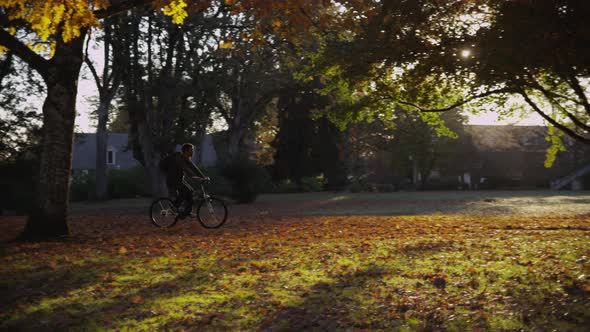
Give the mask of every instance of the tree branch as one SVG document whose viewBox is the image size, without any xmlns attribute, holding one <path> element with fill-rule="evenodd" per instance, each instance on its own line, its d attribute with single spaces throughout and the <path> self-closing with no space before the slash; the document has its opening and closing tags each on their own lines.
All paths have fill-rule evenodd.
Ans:
<svg viewBox="0 0 590 332">
<path fill-rule="evenodd" d="M 95 67 L 94 66 L 88 55 L 88 49 L 91 37 L 91 33 L 90 32 L 87 36 L 87 38 L 86 45 L 84 55 L 84 62 L 86 63 L 90 70 L 96 83 L 99 94 L 102 98 L 103 92 L 103 87 L 101 83 Z M 105 59 L 106 62 L 109 59 Z"/>
<path fill-rule="evenodd" d="M 426 109 L 414 103 L 396 99 L 394 96 L 390 96 L 391 99 L 401 104 L 411 106 L 417 109 L 421 112 L 428 113 L 446 112 L 454 109 L 470 102 L 474 100 L 486 97 L 490 95 L 501 93 L 511 93 L 515 91 L 508 88 L 501 89 L 491 90 L 481 94 L 473 96 L 463 100 L 457 102 L 447 107 L 442 108 L 438 109 Z"/>
<path fill-rule="evenodd" d="M 533 89 L 537 89 L 541 91 L 546 95 L 548 96 L 552 96 L 554 98 L 558 98 L 570 101 L 581 106 L 584 104 L 578 100 L 574 98 L 563 95 L 549 90 L 544 87 L 535 79 L 533 75 L 529 74 L 529 80 L 531 80 Z"/>
<path fill-rule="evenodd" d="M 112 4 L 107 8 L 94 11 L 95 18 L 102 19 L 107 18 L 121 13 L 132 9 L 136 7 L 144 6 L 153 2 L 153 0 L 122 0 L 116 1 L 112 0 L 111 2 Z"/>
<path fill-rule="evenodd" d="M 45 59 L 30 49 L 24 44 L 5 30 L 0 28 L 0 44 L 8 48 L 14 54 L 20 58 L 38 72 L 45 78 L 47 74 L 49 61 Z"/>
<path fill-rule="evenodd" d="M 108 86 L 107 91 L 107 98 L 111 101 L 114 97 L 119 88 L 121 81 L 122 81 L 123 73 L 120 69 L 114 72 L 114 74 L 110 77 L 112 83 Z"/>
<path fill-rule="evenodd" d="M 551 93 L 539 85 L 538 88 L 543 94 L 551 103 L 553 105 L 559 108 L 561 112 L 565 114 L 576 126 L 590 132 L 590 126 L 586 124 L 579 119 L 573 114 L 565 109 L 554 97 Z"/>
<path fill-rule="evenodd" d="M 573 72 L 573 70 L 569 75 L 569 82 L 568 82 L 572 88 L 580 98 L 582 102 L 582 104 L 588 115 L 590 115 L 590 104 L 577 78 Z"/>
<path fill-rule="evenodd" d="M 536 112 L 540 115 L 547 121 L 551 124 L 565 133 L 571 137 L 585 144 L 590 145 L 590 139 L 580 135 L 571 129 L 553 119 L 542 111 L 530 98 L 524 90 L 521 90 L 518 92 L 533 109 Z"/>
<path fill-rule="evenodd" d="M 299 9 L 302 14 L 308 19 L 313 26 L 323 33 L 326 34 L 325 32 L 319 24 L 313 20 L 313 19 L 305 10 L 302 6 L 299 6 Z"/>
</svg>

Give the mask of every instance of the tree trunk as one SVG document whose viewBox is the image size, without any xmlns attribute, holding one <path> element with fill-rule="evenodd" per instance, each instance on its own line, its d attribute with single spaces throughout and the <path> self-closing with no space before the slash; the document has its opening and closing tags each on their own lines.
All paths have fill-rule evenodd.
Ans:
<svg viewBox="0 0 590 332">
<path fill-rule="evenodd" d="M 436 162 L 436 158 L 432 158 L 427 161 L 424 161 L 428 164 L 420 168 L 421 182 L 421 187 L 420 189 L 424 190 L 426 187 L 432 171 Z"/>
<path fill-rule="evenodd" d="M 137 124 L 137 138 L 141 147 L 142 155 L 144 162 L 144 167 L 150 179 L 151 193 L 153 198 L 167 196 L 167 187 L 166 187 L 164 175 L 159 168 L 159 161 L 161 153 L 155 149 L 149 127 L 145 121 L 144 121 Z"/>
<path fill-rule="evenodd" d="M 122 78 L 122 60 L 120 43 L 115 43 L 111 52 L 112 35 L 111 26 L 112 23 L 107 19 L 104 23 L 104 64 L 101 85 L 101 78 L 99 77 L 93 64 L 87 56 L 86 61 L 91 71 L 94 76 L 99 93 L 99 106 L 97 111 L 98 119 L 98 123 L 96 131 L 96 172 L 95 176 L 96 182 L 96 199 L 100 200 L 104 200 L 108 199 L 107 152 L 108 137 L 107 124 L 109 116 L 109 110 L 111 102 L 116 94 Z M 109 65 L 109 61 L 112 61 L 112 66 Z M 90 39 L 86 42 L 90 43 Z"/>
<path fill-rule="evenodd" d="M 240 149 L 242 140 L 245 134 L 245 130 L 239 129 L 230 130 L 229 134 L 228 143 L 228 156 L 230 161 L 236 161 L 240 156 Z"/>
<path fill-rule="evenodd" d="M 155 159 L 145 164 L 146 170 L 150 178 L 150 183 L 152 195 L 153 198 L 166 197 L 171 196 L 168 192 L 164 174 L 159 170 L 157 159 Z"/>
<path fill-rule="evenodd" d="M 108 199 L 107 182 L 107 160 L 106 160 L 108 136 L 107 128 L 108 114 L 108 109 L 110 101 L 101 100 L 98 110 L 98 123 L 96 133 L 96 199 L 100 200 L 104 200 Z"/>
<path fill-rule="evenodd" d="M 45 239 L 68 235 L 67 217 L 69 202 L 69 187 L 72 158 L 74 126 L 76 111 L 77 82 L 83 58 L 83 43 L 85 33 L 68 43 L 57 42 L 55 54 L 49 64 L 47 72 L 44 77 L 47 87 L 47 96 L 43 106 L 44 126 L 43 150 L 41 158 L 40 175 L 36 196 L 35 207 L 29 217 L 24 231 L 21 237 L 25 239 Z"/>
</svg>

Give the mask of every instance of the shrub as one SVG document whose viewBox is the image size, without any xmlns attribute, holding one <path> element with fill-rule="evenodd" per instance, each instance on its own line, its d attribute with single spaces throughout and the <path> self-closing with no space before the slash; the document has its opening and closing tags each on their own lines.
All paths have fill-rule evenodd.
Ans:
<svg viewBox="0 0 590 332">
<path fill-rule="evenodd" d="M 108 169 L 107 182 L 108 197 L 112 199 L 127 198 L 134 198 L 140 196 L 148 196 L 151 194 L 150 189 L 150 180 L 142 166 L 129 169 Z M 90 170 L 89 172 L 81 173 L 76 173 L 72 178 L 70 186 L 70 201 L 83 201 L 95 198 L 96 185 L 95 178 L 95 170 Z"/>
<path fill-rule="evenodd" d="M 95 190 L 96 186 L 94 172 L 86 172 L 84 173 L 76 173 L 72 176 L 70 184 L 70 201 L 83 201 L 88 200 L 94 197 Z"/>
<path fill-rule="evenodd" d="M 270 180 L 270 176 L 266 170 L 252 161 L 247 159 L 241 159 L 221 166 L 221 174 L 231 182 L 232 186 L 232 190 L 231 197 L 239 203 L 250 203 L 254 201 L 263 188 L 267 187 Z"/>
<path fill-rule="evenodd" d="M 230 180 L 220 174 L 220 169 L 213 167 L 199 167 L 203 173 L 211 179 L 211 183 L 207 186 L 207 190 L 212 194 L 219 196 L 231 196 L 232 192 L 232 184 Z"/>
<path fill-rule="evenodd" d="M 289 179 L 285 179 L 280 181 L 275 185 L 273 192 L 278 193 L 293 193 L 298 192 L 298 188 L 297 184 L 296 184 Z"/>
<path fill-rule="evenodd" d="M 364 192 L 372 192 L 376 191 L 375 186 L 372 184 L 366 182 L 360 181 L 356 181 L 358 182 L 353 182 L 348 188 L 351 192 L 355 193 Z"/>
<path fill-rule="evenodd" d="M 376 191 L 381 192 L 394 192 L 395 190 L 395 189 L 394 185 L 385 183 L 387 184 L 377 184 L 375 185 Z"/>
<path fill-rule="evenodd" d="M 111 169 L 108 173 L 108 190 L 110 198 L 134 198 L 140 196 L 150 196 L 150 180 L 143 167 L 135 167 L 130 169 Z"/>
<path fill-rule="evenodd" d="M 425 186 L 421 189 L 426 190 L 457 190 L 458 188 L 465 187 L 465 185 L 459 182 L 456 176 L 444 176 L 442 177 L 429 179 Z"/>
<path fill-rule="evenodd" d="M 30 212 L 33 206 L 35 195 L 35 187 L 38 177 L 38 160 L 24 159 L 0 162 L 0 189 L 0 215 L 7 213 L 25 214 Z"/>
<path fill-rule="evenodd" d="M 495 177 L 491 176 L 486 178 L 488 179 L 481 185 L 480 184 L 480 189 L 512 189 L 517 187 L 520 185 L 518 180 L 516 180 L 504 177 Z M 466 183 L 462 188 L 467 188 Z"/>
<path fill-rule="evenodd" d="M 301 179 L 301 183 L 300 190 L 304 192 L 318 192 L 323 190 L 324 183 L 324 179 L 323 176 L 318 176 L 316 177 L 304 177 Z"/>
</svg>

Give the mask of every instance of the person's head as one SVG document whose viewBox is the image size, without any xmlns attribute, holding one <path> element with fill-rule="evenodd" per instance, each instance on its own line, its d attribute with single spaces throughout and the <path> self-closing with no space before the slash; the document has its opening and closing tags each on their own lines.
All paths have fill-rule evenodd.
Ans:
<svg viewBox="0 0 590 332">
<path fill-rule="evenodd" d="M 183 143 L 181 150 L 182 156 L 186 159 L 192 159 L 192 158 L 194 151 L 194 147 L 193 145 L 189 143 L 185 143 L 184 145 Z"/>
</svg>

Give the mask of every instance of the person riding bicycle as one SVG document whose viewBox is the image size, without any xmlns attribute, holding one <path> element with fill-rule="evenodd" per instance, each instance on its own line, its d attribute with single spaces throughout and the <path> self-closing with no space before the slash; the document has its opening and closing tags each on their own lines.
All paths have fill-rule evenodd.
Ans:
<svg viewBox="0 0 590 332">
<path fill-rule="evenodd" d="M 185 175 L 190 175 L 192 179 L 209 180 L 202 172 L 192 161 L 192 157 L 194 153 L 194 146 L 189 143 L 182 144 L 181 152 L 175 152 L 167 157 L 165 170 L 166 172 L 166 181 L 170 196 L 175 196 L 174 204 L 179 207 L 184 201 L 185 205 L 185 209 L 178 215 L 178 219 L 184 219 L 191 213 L 193 204 L 193 197 L 192 190 L 186 186 L 183 182 Z"/>
</svg>

